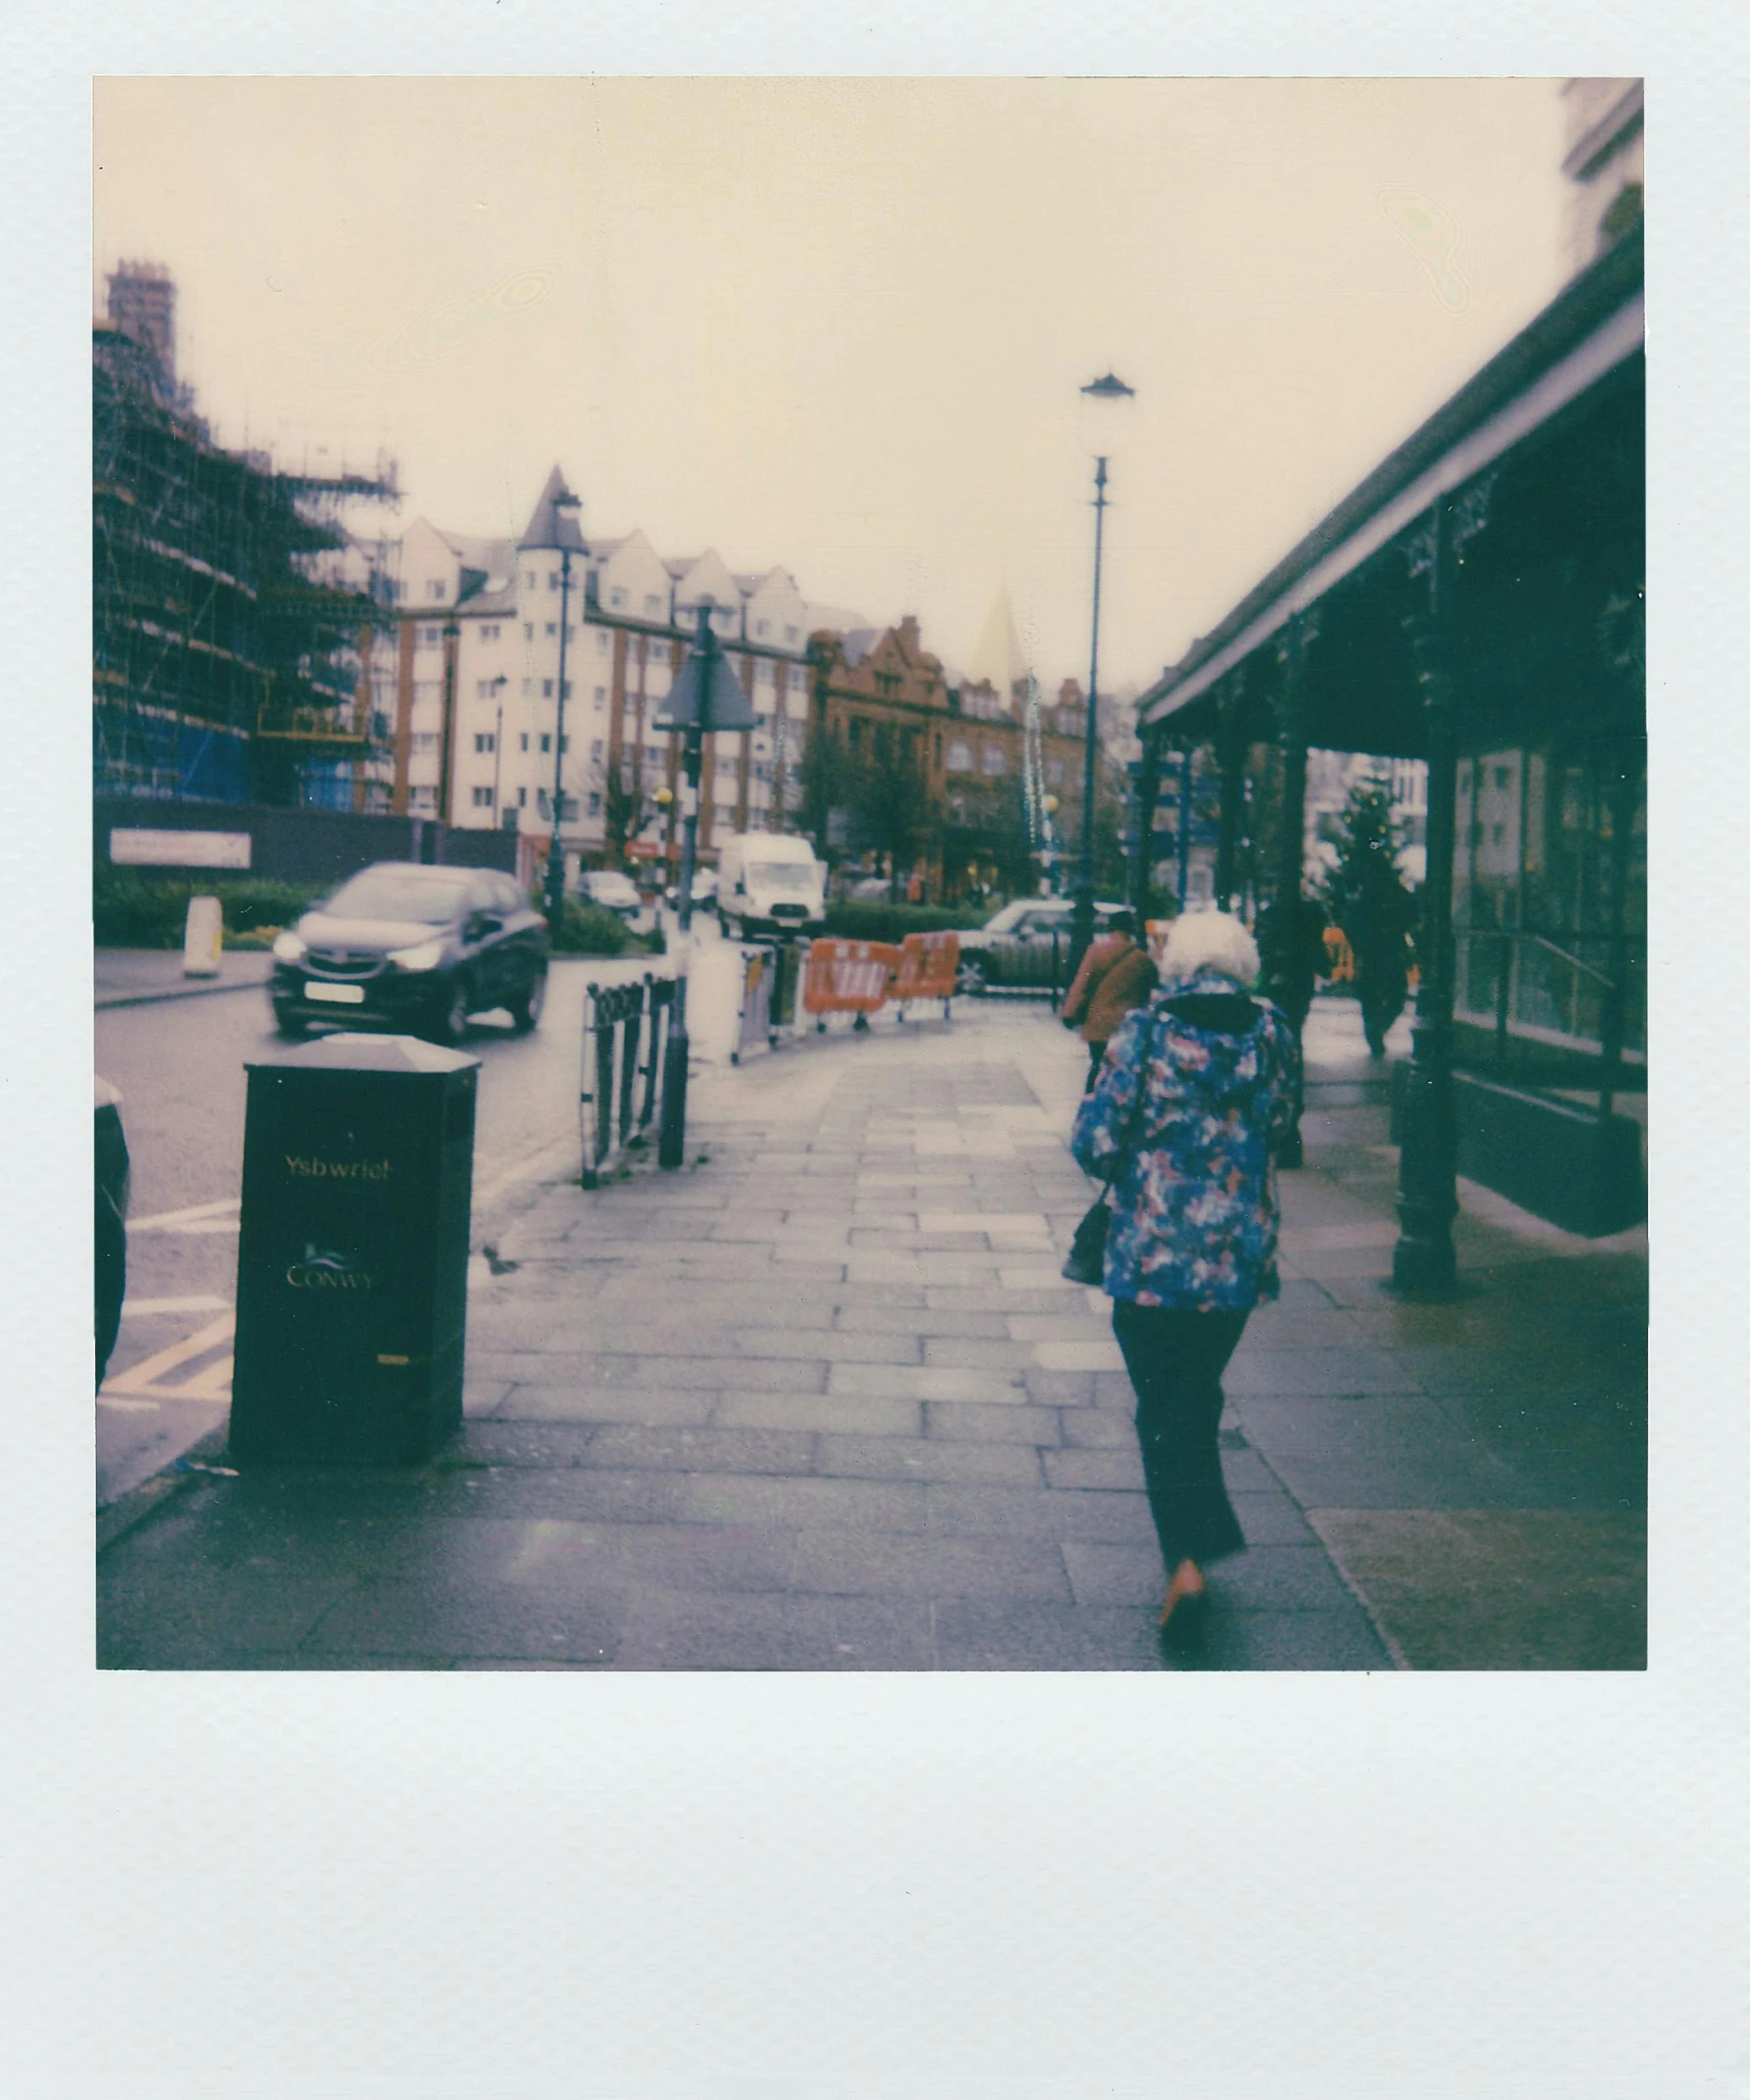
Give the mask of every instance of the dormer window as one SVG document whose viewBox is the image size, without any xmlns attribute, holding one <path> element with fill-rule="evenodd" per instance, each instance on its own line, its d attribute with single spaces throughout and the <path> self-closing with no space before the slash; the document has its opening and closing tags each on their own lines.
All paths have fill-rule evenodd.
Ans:
<svg viewBox="0 0 1750 2100">
<path fill-rule="evenodd" d="M 445 583 L 441 580 L 433 580 L 428 583 L 428 596 L 431 601 L 442 602 L 447 595 Z"/>
<path fill-rule="evenodd" d="M 627 594 L 624 588 L 615 587 L 610 590 L 609 599 L 610 607 L 614 609 L 623 609 L 627 602 Z"/>
</svg>

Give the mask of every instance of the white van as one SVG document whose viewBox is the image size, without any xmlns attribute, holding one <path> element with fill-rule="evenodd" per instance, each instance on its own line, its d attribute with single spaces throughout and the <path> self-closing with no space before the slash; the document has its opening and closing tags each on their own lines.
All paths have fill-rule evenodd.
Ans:
<svg viewBox="0 0 1750 2100">
<path fill-rule="evenodd" d="M 826 872 L 807 840 L 789 835 L 759 832 L 731 835 L 720 847 L 717 872 L 717 909 L 723 931 L 730 938 L 777 932 L 817 932 L 824 924 Z"/>
</svg>

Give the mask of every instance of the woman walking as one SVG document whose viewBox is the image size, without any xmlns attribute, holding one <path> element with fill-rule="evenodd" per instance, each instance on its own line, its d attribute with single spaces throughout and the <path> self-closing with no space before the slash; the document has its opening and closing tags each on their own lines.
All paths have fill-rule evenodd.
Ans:
<svg viewBox="0 0 1750 2100">
<path fill-rule="evenodd" d="M 1208 1606 L 1203 1569 L 1246 1545 L 1221 1473 L 1218 1432 L 1223 1403 L 1221 1377 L 1257 1301 L 1279 1295 L 1275 1259 L 1279 1221 L 1271 1154 L 1293 1123 L 1300 1056 L 1293 1029 L 1277 1007 L 1248 995 L 1260 969 L 1258 950 L 1242 923 L 1225 913 L 1200 913 L 1176 919 L 1162 951 L 1159 990 L 1122 1023 L 1073 1127 L 1072 1151 L 1084 1170 L 1112 1180 L 1112 1214 L 1104 1261 L 1104 1288 L 1114 1301 L 1113 1325 L 1137 1398 L 1136 1418 L 1149 1499 L 1169 1578 L 1161 1634 L 1176 1643 L 1200 1629 Z"/>
<path fill-rule="evenodd" d="M 1065 1028 L 1079 1029 L 1091 1055 L 1084 1093 L 1091 1091 L 1111 1039 L 1127 1013 L 1144 1003 L 1155 988 L 1158 973 L 1146 947 L 1137 942 L 1135 914 L 1127 908 L 1111 913 L 1107 932 L 1091 943 L 1065 997 L 1060 1017 Z"/>
</svg>

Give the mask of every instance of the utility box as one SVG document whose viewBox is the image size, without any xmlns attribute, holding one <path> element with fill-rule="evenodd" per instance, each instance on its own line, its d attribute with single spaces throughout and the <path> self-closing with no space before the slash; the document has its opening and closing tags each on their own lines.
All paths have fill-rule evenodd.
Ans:
<svg viewBox="0 0 1750 2100">
<path fill-rule="evenodd" d="M 424 1462 L 456 1430 L 461 1418 L 472 1155 L 478 1059 L 407 1037 L 342 1034 L 249 1063 L 230 1447 L 237 1464 L 307 1463 L 394 1466 Z"/>
</svg>

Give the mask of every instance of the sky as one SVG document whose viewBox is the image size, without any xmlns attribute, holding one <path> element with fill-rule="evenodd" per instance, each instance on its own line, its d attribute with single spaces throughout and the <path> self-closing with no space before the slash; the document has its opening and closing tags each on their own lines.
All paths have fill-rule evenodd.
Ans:
<svg viewBox="0 0 1750 2100">
<path fill-rule="evenodd" d="M 94 313 L 119 259 L 163 262 L 179 283 L 179 370 L 224 442 L 272 446 L 289 465 L 398 461 L 403 518 L 475 533 L 517 532 L 555 461 L 582 499 L 584 531 L 616 537 L 639 525 L 668 556 L 715 547 L 739 570 L 790 569 L 807 597 L 885 624 L 911 611 L 950 669 L 972 669 L 995 595 L 1008 588 L 1026 654 L 1047 689 L 1090 670 L 1094 450 L 1109 450 L 1100 639 L 1102 688 L 1147 682 L 1213 624 L 1296 539 L 1550 298 L 1562 283 L 1559 83 L 1545 78 L 1348 80 L 134 78 L 98 80 L 94 96 Z M 1104 440 L 1085 427 L 1080 388 L 1110 370 L 1136 390 L 1136 402 Z"/>
</svg>

